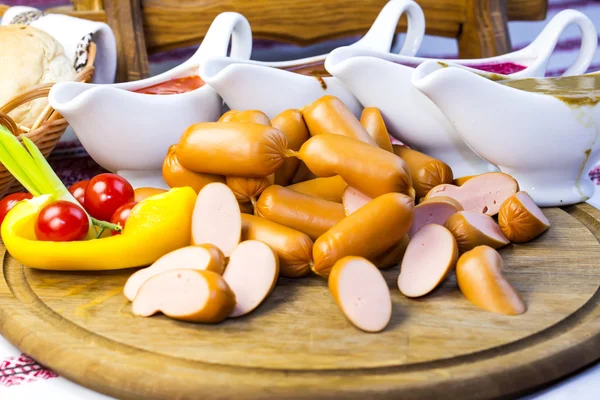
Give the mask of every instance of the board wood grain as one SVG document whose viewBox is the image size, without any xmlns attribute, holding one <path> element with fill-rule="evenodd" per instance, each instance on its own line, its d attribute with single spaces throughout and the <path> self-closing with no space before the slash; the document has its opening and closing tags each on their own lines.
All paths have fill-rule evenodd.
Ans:
<svg viewBox="0 0 600 400">
<path fill-rule="evenodd" d="M 253 314 L 216 325 L 204 325 L 178 322 L 159 316 L 144 319 L 133 316 L 121 289 L 132 270 L 97 272 L 51 272 L 26 269 L 4 251 L 2 278 L 0 282 L 0 332 L 20 349 L 67 378 L 98 391 L 120 398 L 296 399 L 367 398 L 487 398 L 522 394 L 575 371 L 600 358 L 600 212 L 587 204 L 561 209 L 544 209 L 553 227 L 534 241 L 523 245 L 511 245 L 501 250 L 508 278 L 521 293 L 529 311 L 513 318 L 477 309 L 460 294 L 453 275 L 433 294 L 418 300 L 403 298 L 396 286 L 398 267 L 384 271 L 393 298 L 393 319 L 382 334 L 367 334 L 351 326 L 334 303 L 322 278 L 281 279 L 272 295 Z"/>
</svg>

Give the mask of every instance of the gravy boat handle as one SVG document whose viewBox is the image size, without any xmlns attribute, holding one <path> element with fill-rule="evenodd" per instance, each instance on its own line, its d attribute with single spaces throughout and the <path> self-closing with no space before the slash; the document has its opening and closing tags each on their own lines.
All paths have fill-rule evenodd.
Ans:
<svg viewBox="0 0 600 400">
<path fill-rule="evenodd" d="M 523 49 L 513 54 L 528 57 L 536 58 L 535 65 L 538 76 L 544 76 L 550 58 L 553 53 L 559 38 L 570 25 L 575 25 L 581 30 L 582 36 L 580 51 L 576 60 L 561 76 L 579 75 L 585 73 L 591 62 L 595 54 L 598 44 L 597 31 L 592 21 L 584 14 L 576 10 L 563 10 L 552 18 L 535 40 L 529 45 Z"/>
<path fill-rule="evenodd" d="M 408 21 L 407 28 L 407 34 L 399 54 L 409 56 L 414 56 L 417 52 L 422 42 L 425 32 L 425 20 L 423 12 L 420 6 L 414 0 L 390 0 L 382 9 L 371 27 L 363 38 L 350 46 L 385 52 L 390 51 L 400 17 L 406 12 Z"/>
<path fill-rule="evenodd" d="M 250 58 L 252 47 L 252 34 L 249 22 L 243 15 L 235 12 L 223 12 L 216 17 L 211 24 L 201 44 L 196 52 L 182 65 L 186 66 L 200 64 L 202 58 L 209 56 L 213 57 L 218 56 L 226 56 L 231 38 L 231 50 L 230 57 L 245 60 Z"/>
</svg>

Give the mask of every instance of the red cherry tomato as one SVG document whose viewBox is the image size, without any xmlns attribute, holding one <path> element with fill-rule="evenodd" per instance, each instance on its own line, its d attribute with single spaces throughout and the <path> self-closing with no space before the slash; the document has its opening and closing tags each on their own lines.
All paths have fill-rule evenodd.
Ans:
<svg viewBox="0 0 600 400">
<path fill-rule="evenodd" d="M 85 209 L 84 203 L 85 193 L 87 187 L 89 183 L 89 180 L 85 180 L 78 182 L 70 186 L 69 191 L 77 200 Z"/>
<path fill-rule="evenodd" d="M 85 211 L 78 205 L 68 201 L 60 200 L 49 204 L 42 208 L 38 215 L 37 222 L 35 226 L 35 233 L 38 240 L 62 242 L 80 240 L 86 236 L 89 228 L 89 222 Z"/>
<path fill-rule="evenodd" d="M 95 176 L 90 180 L 86 190 L 84 202 L 86 210 L 94 217 L 103 221 L 109 221 L 117 209 L 121 206 L 129 202 L 134 201 L 134 189 L 125 179 L 115 174 L 107 173 Z"/>
<path fill-rule="evenodd" d="M 117 209 L 111 218 L 110 223 L 118 225 L 123 228 L 125 227 L 125 223 L 131 212 L 131 209 L 138 203 L 134 201 L 135 202 L 130 202 L 123 205 Z M 116 235 L 122 233 L 114 230 L 111 234 Z"/>
<path fill-rule="evenodd" d="M 31 199 L 34 197 L 30 193 L 20 192 L 18 193 L 14 193 L 7 196 L 3 198 L 0 202 L 0 226 L 9 211 L 19 202 L 25 199 Z"/>
</svg>

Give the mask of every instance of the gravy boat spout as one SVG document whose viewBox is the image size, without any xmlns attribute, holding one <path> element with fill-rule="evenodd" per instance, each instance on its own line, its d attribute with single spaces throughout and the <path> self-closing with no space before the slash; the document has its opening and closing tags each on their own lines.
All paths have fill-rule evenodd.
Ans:
<svg viewBox="0 0 600 400">
<path fill-rule="evenodd" d="M 593 195 L 594 186 L 587 176 L 588 172 L 597 163 L 600 147 L 599 135 L 600 105 L 593 99 L 587 101 L 585 97 L 569 100 L 565 97 L 527 88 L 543 82 L 578 79 L 583 88 L 596 89 L 600 76 L 591 74 L 562 78 L 527 79 L 498 82 L 471 72 L 458 65 L 449 65 L 435 61 L 428 61 L 418 67 L 412 77 L 413 85 L 435 103 L 453 125 L 456 131 L 471 149 L 504 172 L 513 176 L 519 183 L 521 190 L 527 191 L 539 206 L 563 206 L 585 201 Z"/>
</svg>

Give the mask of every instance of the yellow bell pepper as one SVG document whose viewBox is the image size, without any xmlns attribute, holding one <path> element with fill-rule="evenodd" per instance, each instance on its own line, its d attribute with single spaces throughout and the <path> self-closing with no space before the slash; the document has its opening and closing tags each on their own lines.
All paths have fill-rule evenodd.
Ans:
<svg viewBox="0 0 600 400">
<path fill-rule="evenodd" d="M 149 265 L 165 254 L 190 244 L 192 214 L 197 196 L 193 189 L 186 187 L 172 189 L 168 192 L 150 197 L 139 203 L 134 207 L 121 234 L 113 236 L 81 241 L 63 242 L 40 241 L 36 239 L 34 228 L 39 211 L 53 199 L 50 195 L 44 195 L 18 203 L 7 215 L 1 227 L 1 235 L 7 250 L 14 258 L 27 267 L 48 270 L 114 270 Z"/>
</svg>

